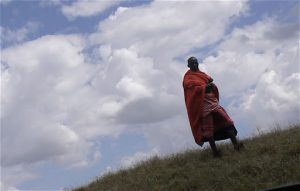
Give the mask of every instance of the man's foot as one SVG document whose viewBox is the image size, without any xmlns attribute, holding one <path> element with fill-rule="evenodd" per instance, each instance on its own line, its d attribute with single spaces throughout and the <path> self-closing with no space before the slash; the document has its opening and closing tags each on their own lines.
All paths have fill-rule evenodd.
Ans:
<svg viewBox="0 0 300 191">
<path fill-rule="evenodd" d="M 234 149 L 237 151 L 239 151 L 244 148 L 244 144 L 241 142 L 238 143 L 234 145 Z"/>
</svg>

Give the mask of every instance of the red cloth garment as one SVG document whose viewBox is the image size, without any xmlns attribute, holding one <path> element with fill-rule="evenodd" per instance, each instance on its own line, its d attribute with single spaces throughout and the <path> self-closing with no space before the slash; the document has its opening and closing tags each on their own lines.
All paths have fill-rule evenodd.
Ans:
<svg viewBox="0 0 300 191">
<path fill-rule="evenodd" d="M 233 126 L 233 122 L 228 115 L 224 109 L 219 104 L 219 94 L 217 86 L 213 85 L 212 93 L 206 94 L 205 91 L 206 86 L 212 79 L 210 76 L 199 70 L 194 72 L 195 71 L 188 70 L 185 75 L 183 80 L 183 84 L 185 100 L 188 116 L 193 135 L 196 143 L 202 146 L 205 141 L 209 138 L 215 135 L 218 130 L 228 127 Z M 222 139 L 225 137 L 221 135 Z"/>
<path fill-rule="evenodd" d="M 210 93 L 206 93 L 204 97 L 204 110 L 203 117 L 207 116 L 208 115 L 214 110 L 219 107 L 219 102 L 214 93 L 212 92 Z"/>
</svg>

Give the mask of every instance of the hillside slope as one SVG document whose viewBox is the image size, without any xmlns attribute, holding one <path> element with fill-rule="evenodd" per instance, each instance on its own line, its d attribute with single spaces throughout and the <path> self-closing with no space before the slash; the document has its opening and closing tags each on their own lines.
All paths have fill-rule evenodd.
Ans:
<svg viewBox="0 0 300 191">
<path fill-rule="evenodd" d="M 112 173 L 100 178 L 86 186 L 74 190 L 79 191 L 120 191 L 118 190 L 131 191 L 139 190 L 146 191 L 152 191 L 156 190 L 171 191 L 181 190 L 192 191 L 200 190 L 213 191 L 217 191 L 226 190 L 231 191 L 235 190 L 240 191 L 261 190 L 287 184 L 296 183 L 300 183 L 300 125 L 284 130 L 279 130 L 263 135 L 249 139 L 243 140 L 244 144 L 246 148 L 240 152 L 235 152 L 230 144 L 219 145 L 222 151 L 222 158 L 213 158 L 210 149 L 200 150 L 193 150 L 163 158 L 155 157 L 147 161 L 137 165 L 133 168 Z"/>
</svg>

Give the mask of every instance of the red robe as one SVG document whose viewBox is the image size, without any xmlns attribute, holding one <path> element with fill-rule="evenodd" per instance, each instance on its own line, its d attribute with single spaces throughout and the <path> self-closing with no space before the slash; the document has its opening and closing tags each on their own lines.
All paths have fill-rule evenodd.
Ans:
<svg viewBox="0 0 300 191">
<path fill-rule="evenodd" d="M 188 70 L 185 75 L 183 81 L 184 94 L 185 98 L 185 102 L 187 110 L 189 120 L 193 135 L 196 143 L 203 146 L 203 142 L 206 142 L 205 135 L 212 134 L 209 132 L 204 132 L 210 130 L 201 127 L 203 117 L 204 105 L 205 89 L 207 84 L 213 80 L 210 76 L 199 70 L 195 72 Z M 224 117 L 221 118 L 216 116 L 214 119 L 214 125 L 217 127 L 228 127 L 233 125 L 233 122 L 222 107 L 220 109 Z M 215 97 L 219 100 L 219 94 L 217 86 L 214 85 L 212 91 Z M 233 127 L 235 130 L 234 126 Z"/>
</svg>

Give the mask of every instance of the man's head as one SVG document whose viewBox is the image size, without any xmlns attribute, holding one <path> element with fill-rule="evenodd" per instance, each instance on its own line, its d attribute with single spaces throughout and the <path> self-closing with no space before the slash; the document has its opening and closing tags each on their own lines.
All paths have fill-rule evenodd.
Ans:
<svg viewBox="0 0 300 191">
<path fill-rule="evenodd" d="M 188 65 L 187 66 L 193 71 L 194 71 L 198 70 L 198 66 L 199 64 L 197 58 L 193 57 L 190 57 L 188 60 Z"/>
</svg>

